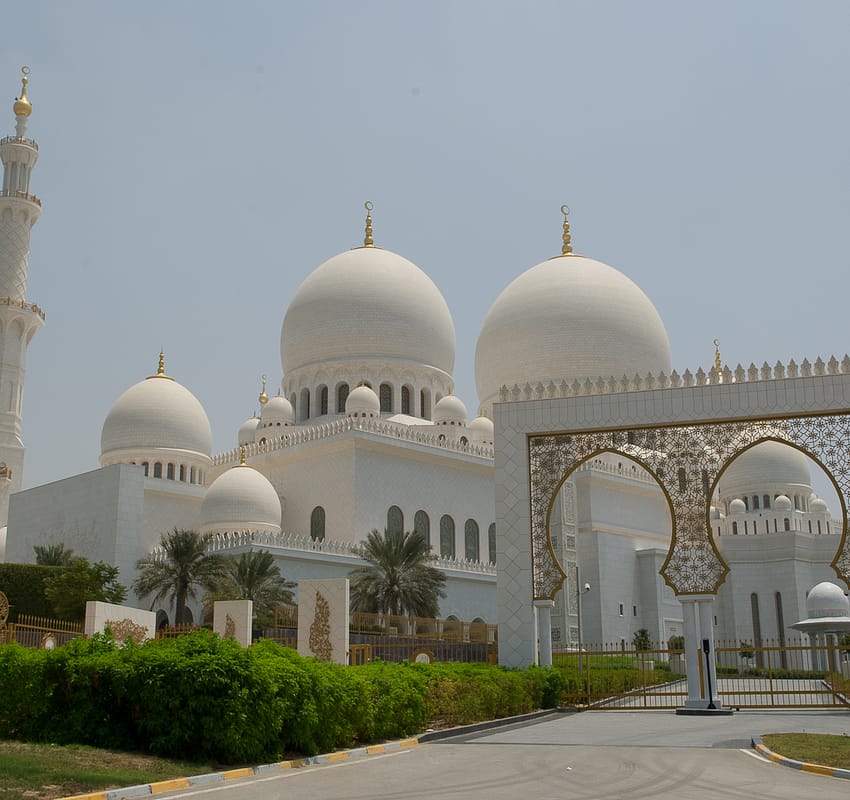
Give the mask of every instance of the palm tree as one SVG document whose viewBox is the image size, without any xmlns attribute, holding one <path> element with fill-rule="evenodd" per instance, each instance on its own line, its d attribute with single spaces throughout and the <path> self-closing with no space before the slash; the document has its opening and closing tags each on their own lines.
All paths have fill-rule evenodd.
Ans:
<svg viewBox="0 0 850 800">
<path fill-rule="evenodd" d="M 206 553 L 210 537 L 193 530 L 176 529 L 161 535 L 161 552 L 152 554 L 138 561 L 137 568 L 141 573 L 133 584 L 133 589 L 140 598 L 153 595 L 151 608 L 167 599 L 175 606 L 175 621 L 177 625 L 189 623 L 187 600 L 196 598 L 196 586 L 212 590 L 224 575 L 225 561 L 220 555 Z"/>
<path fill-rule="evenodd" d="M 74 559 L 74 555 L 73 550 L 66 547 L 64 543 L 55 543 L 46 545 L 33 545 L 37 565 L 54 566 L 70 566 Z"/>
<path fill-rule="evenodd" d="M 254 551 L 226 559 L 225 573 L 213 590 L 205 599 L 205 604 L 209 605 L 216 600 L 251 600 L 254 604 L 254 614 L 258 624 L 265 624 L 273 616 L 274 606 L 281 604 L 291 605 L 294 601 L 292 590 L 296 583 L 285 580 L 274 561 L 274 557 L 267 551 Z"/>
<path fill-rule="evenodd" d="M 419 532 L 404 532 L 397 530 L 384 530 L 383 535 L 375 529 L 369 533 L 365 542 L 357 549 L 358 555 L 368 562 L 368 566 L 358 567 L 350 572 L 352 610 L 357 611 L 436 618 L 438 611 L 438 600 L 444 597 L 445 575 L 430 563 L 436 560 L 425 537 Z"/>
</svg>

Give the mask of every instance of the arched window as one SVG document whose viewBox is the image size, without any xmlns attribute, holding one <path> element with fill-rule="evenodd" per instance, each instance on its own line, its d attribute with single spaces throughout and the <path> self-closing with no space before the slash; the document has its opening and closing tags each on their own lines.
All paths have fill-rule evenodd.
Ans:
<svg viewBox="0 0 850 800">
<path fill-rule="evenodd" d="M 320 415 L 328 415 L 328 386 L 322 386 L 320 390 Z"/>
<path fill-rule="evenodd" d="M 149 472 L 149 462 L 143 462 L 142 464 L 144 472 L 144 476 L 148 478 Z"/>
<path fill-rule="evenodd" d="M 472 519 L 468 519 L 465 524 L 464 532 L 465 544 L 465 556 L 466 560 L 476 562 L 480 560 L 479 528 L 477 523 Z"/>
<path fill-rule="evenodd" d="M 186 469 L 185 465 L 181 464 L 179 468 L 179 479 L 181 482 L 185 482 L 186 478 Z"/>
<path fill-rule="evenodd" d="M 420 416 L 425 419 L 430 419 L 430 395 L 427 390 L 424 389 L 420 391 Z"/>
<path fill-rule="evenodd" d="M 489 559 L 489 563 L 496 564 L 496 527 L 495 523 L 491 523 L 488 529 L 488 539 Z"/>
<path fill-rule="evenodd" d="M 154 469 L 153 478 L 162 478 L 162 462 L 154 462 Z"/>
<path fill-rule="evenodd" d="M 386 383 L 382 383 L 379 388 L 380 408 L 381 412 L 390 413 L 392 412 L 393 391 L 391 385 Z"/>
<path fill-rule="evenodd" d="M 453 518 L 448 515 L 442 515 L 440 522 L 440 556 L 455 559 L 455 524 Z"/>
<path fill-rule="evenodd" d="M 301 409 L 300 418 L 302 420 L 308 420 L 310 417 L 310 390 L 305 388 L 301 392 L 301 400 L 300 405 Z"/>
<path fill-rule="evenodd" d="M 313 541 L 323 541 L 325 537 L 325 512 L 322 506 L 317 506 L 312 510 L 310 521 L 310 536 Z"/>
<path fill-rule="evenodd" d="M 430 546 L 430 520 L 428 514 L 423 510 L 419 510 L 415 513 L 414 520 L 414 532 L 420 534 Z"/>
<path fill-rule="evenodd" d="M 410 415 L 411 411 L 411 394 L 409 386 L 403 386 L 401 389 L 401 413 L 403 414 Z"/>
<path fill-rule="evenodd" d="M 175 474 L 175 465 L 172 463 L 167 463 L 167 470 L 166 475 L 168 480 L 174 480 Z"/>
<path fill-rule="evenodd" d="M 790 531 L 790 519 L 788 518 L 784 518 L 784 530 L 786 531 Z"/>
<path fill-rule="evenodd" d="M 195 467 L 191 467 L 190 470 L 190 484 L 195 484 L 196 480 L 196 472 Z"/>
<path fill-rule="evenodd" d="M 820 520 L 817 520 L 817 524 L 818 534 L 820 534 L 822 533 L 821 522 Z"/>
<path fill-rule="evenodd" d="M 345 383 L 337 386 L 337 413 L 345 413 L 345 406 L 349 393 L 349 385 Z"/>
<path fill-rule="evenodd" d="M 402 510 L 397 506 L 393 505 L 388 509 L 387 516 L 387 531 L 390 533 L 404 533 L 404 518 Z"/>
<path fill-rule="evenodd" d="M 753 496 L 753 509 L 755 510 L 759 510 L 760 508 L 760 499 L 758 495 L 754 495 L 756 496 Z"/>
<path fill-rule="evenodd" d="M 738 535 L 738 526 L 737 521 L 733 521 L 732 526 L 732 531 L 733 535 Z"/>
<path fill-rule="evenodd" d="M 771 499 L 769 495 L 764 495 L 762 499 L 763 499 L 763 505 L 764 509 L 769 510 L 771 507 Z"/>
<path fill-rule="evenodd" d="M 468 445 L 468 441 L 467 437 L 463 436 L 460 439 L 460 444 L 464 446 Z"/>
</svg>

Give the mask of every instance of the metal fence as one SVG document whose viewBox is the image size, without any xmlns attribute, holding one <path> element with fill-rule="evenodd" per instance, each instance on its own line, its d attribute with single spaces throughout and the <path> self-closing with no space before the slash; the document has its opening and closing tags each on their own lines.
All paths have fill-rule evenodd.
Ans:
<svg viewBox="0 0 850 800">
<path fill-rule="evenodd" d="M 733 708 L 850 708 L 850 655 L 847 645 L 817 643 L 800 640 L 760 641 L 757 645 L 747 642 L 716 642 L 714 651 L 717 685 L 711 687 L 711 694 L 725 706 Z M 618 643 L 601 645 L 589 645 L 581 650 L 555 652 L 553 663 L 564 671 L 567 684 L 562 704 L 581 708 L 610 709 L 672 709 L 682 706 L 687 698 L 685 654 L 660 643 L 640 650 Z M 703 652 L 698 657 L 700 693 L 707 699 L 709 695 Z"/>
<path fill-rule="evenodd" d="M 15 623 L 8 623 L 7 638 L 8 642 L 15 642 L 26 647 L 48 649 L 63 645 L 75 638 L 83 636 L 83 623 L 25 615 L 19 615 Z"/>
</svg>

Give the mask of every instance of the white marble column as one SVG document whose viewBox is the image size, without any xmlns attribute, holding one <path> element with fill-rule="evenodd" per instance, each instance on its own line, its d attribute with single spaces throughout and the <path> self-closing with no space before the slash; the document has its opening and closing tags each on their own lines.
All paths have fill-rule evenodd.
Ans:
<svg viewBox="0 0 850 800">
<path fill-rule="evenodd" d="M 552 641 L 551 614 L 555 604 L 553 600 L 549 599 L 534 600 L 537 619 L 538 647 L 538 664 L 541 666 L 552 666 Z"/>
<path fill-rule="evenodd" d="M 685 703 L 685 708 L 705 709 L 709 707 L 709 685 L 711 688 L 711 699 L 715 708 L 719 710 L 723 707 L 718 698 L 714 648 L 713 623 L 713 609 L 714 595 L 681 595 L 679 599 L 683 609 L 688 697 Z M 707 660 L 703 647 L 704 639 L 709 641 L 709 652 Z"/>
</svg>

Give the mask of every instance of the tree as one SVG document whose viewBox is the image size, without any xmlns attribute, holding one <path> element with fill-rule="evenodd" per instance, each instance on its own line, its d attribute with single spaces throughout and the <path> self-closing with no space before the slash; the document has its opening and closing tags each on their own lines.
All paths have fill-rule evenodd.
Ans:
<svg viewBox="0 0 850 800">
<path fill-rule="evenodd" d="M 133 589 L 141 599 L 153 595 L 151 608 L 167 599 L 175 608 L 175 621 L 177 625 L 189 623 L 188 600 L 196 598 L 196 589 L 200 587 L 212 592 L 224 576 L 225 568 L 225 559 L 219 555 L 206 553 L 210 537 L 194 530 L 175 529 L 160 536 L 161 553 L 154 553 L 138 561 L 137 568 L 141 573 L 133 584 Z"/>
<path fill-rule="evenodd" d="M 648 629 L 642 628 L 634 632 L 633 639 L 633 645 L 636 651 L 649 651 L 652 647 L 652 643 Z"/>
<path fill-rule="evenodd" d="M 209 606 L 216 600 L 251 600 L 254 604 L 254 615 L 258 625 L 270 624 L 274 611 L 274 607 L 279 604 L 292 604 L 294 600 L 292 590 L 296 584 L 284 579 L 274 561 L 274 557 L 267 551 L 254 551 L 225 559 L 225 573 L 215 587 L 205 599 L 205 604 Z"/>
<path fill-rule="evenodd" d="M 430 563 L 436 559 L 422 533 L 384 530 L 383 535 L 374 530 L 369 533 L 365 542 L 355 552 L 369 564 L 350 571 L 352 610 L 358 611 L 427 617 L 437 617 L 439 599 L 445 597 L 445 575 Z"/>
<path fill-rule="evenodd" d="M 87 559 L 78 557 L 55 575 L 45 580 L 45 596 L 52 602 L 56 615 L 63 619 L 78 621 L 85 618 L 86 601 L 101 601 L 121 604 L 126 598 L 128 589 L 118 582 L 119 569 L 101 561 L 92 564 Z"/>
<path fill-rule="evenodd" d="M 68 548 L 62 543 L 56 543 L 45 545 L 34 545 L 34 549 L 37 565 L 48 566 L 70 566 L 74 559 L 73 550 Z"/>
</svg>

